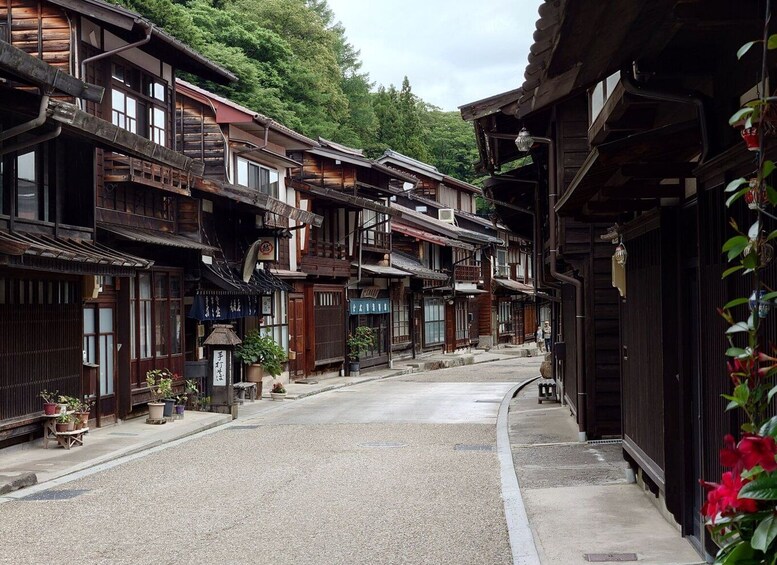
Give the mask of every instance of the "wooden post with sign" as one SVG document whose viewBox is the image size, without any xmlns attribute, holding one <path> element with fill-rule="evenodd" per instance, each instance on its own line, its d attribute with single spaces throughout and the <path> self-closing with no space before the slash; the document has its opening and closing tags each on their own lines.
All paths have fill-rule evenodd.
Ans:
<svg viewBox="0 0 777 565">
<path fill-rule="evenodd" d="M 207 350 L 209 373 L 209 386 L 212 398 L 211 405 L 212 411 L 220 413 L 232 414 L 233 419 L 237 418 L 237 405 L 234 401 L 233 385 L 234 381 L 233 368 L 233 359 L 235 347 L 242 342 L 229 324 L 217 324 L 203 343 Z"/>
</svg>

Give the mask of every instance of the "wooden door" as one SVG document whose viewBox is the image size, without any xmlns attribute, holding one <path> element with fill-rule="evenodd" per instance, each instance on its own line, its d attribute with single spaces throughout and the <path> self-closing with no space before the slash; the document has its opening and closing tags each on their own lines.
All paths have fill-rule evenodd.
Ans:
<svg viewBox="0 0 777 565">
<path fill-rule="evenodd" d="M 305 339 L 304 296 L 301 294 L 293 293 L 289 294 L 288 305 L 289 335 L 289 351 L 295 351 L 295 359 L 290 359 L 289 364 L 289 374 L 291 379 L 302 378 L 305 376 Z"/>
</svg>

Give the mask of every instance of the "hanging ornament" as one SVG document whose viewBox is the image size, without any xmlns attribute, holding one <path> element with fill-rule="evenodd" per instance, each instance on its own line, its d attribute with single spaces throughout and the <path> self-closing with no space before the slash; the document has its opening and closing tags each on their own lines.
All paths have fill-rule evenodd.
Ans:
<svg viewBox="0 0 777 565">
<path fill-rule="evenodd" d="M 628 257 L 628 253 L 622 241 L 617 245 L 614 253 L 614 257 L 616 262 L 620 265 L 625 267 L 626 262 Z"/>
<path fill-rule="evenodd" d="M 759 151 L 760 147 L 760 141 L 759 134 L 757 126 L 746 128 L 742 128 L 741 135 L 746 144 L 748 151 Z"/>
</svg>

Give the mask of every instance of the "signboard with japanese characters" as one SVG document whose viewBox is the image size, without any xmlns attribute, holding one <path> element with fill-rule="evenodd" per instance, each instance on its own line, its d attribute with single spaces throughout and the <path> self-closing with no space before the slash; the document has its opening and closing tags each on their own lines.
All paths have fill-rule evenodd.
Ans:
<svg viewBox="0 0 777 565">
<path fill-rule="evenodd" d="M 212 364 L 213 386 L 216 387 L 222 387 L 227 386 L 227 373 L 228 369 L 227 365 L 229 357 L 228 352 L 222 349 L 212 349 Z"/>
<path fill-rule="evenodd" d="M 349 299 L 349 307 L 350 315 L 386 314 L 390 313 L 390 302 L 389 298 L 366 299 L 360 298 Z"/>
<path fill-rule="evenodd" d="M 270 236 L 268 237 L 260 237 L 258 240 L 259 243 L 258 248 L 257 261 L 261 262 L 266 261 L 278 261 L 278 238 Z"/>
</svg>

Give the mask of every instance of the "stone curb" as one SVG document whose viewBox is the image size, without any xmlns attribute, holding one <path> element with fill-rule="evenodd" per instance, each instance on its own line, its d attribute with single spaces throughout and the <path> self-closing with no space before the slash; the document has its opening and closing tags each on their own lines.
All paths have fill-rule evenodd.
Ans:
<svg viewBox="0 0 777 565">
<path fill-rule="evenodd" d="M 516 474 L 509 435 L 509 422 L 508 417 L 510 402 L 521 390 L 539 378 L 535 377 L 513 386 L 504 397 L 500 405 L 497 420 L 497 453 L 499 461 L 506 521 L 514 565 L 540 565 L 540 560 L 523 501 L 520 488 Z"/>
</svg>

